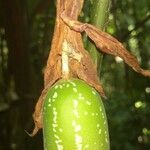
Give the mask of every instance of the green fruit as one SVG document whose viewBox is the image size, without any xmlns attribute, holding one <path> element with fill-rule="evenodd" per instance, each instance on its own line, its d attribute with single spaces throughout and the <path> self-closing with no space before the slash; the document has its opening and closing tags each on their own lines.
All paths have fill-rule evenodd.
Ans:
<svg viewBox="0 0 150 150">
<path fill-rule="evenodd" d="M 82 80 L 74 79 L 68 80 L 61 80 L 57 82 L 54 86 L 50 88 L 47 94 L 43 107 L 43 124 L 44 146 L 44 150 L 109 150 L 109 139 L 107 121 L 105 112 L 103 104 L 101 99 L 97 91 Z"/>
</svg>

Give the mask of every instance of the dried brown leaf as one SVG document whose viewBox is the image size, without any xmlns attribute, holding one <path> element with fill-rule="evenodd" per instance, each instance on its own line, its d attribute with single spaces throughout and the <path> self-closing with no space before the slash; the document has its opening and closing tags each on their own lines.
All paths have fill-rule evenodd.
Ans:
<svg viewBox="0 0 150 150">
<path fill-rule="evenodd" d="M 102 52 L 116 56 L 120 57 L 130 66 L 136 71 L 146 76 L 150 76 L 150 70 L 144 70 L 140 67 L 138 62 L 136 58 L 124 48 L 124 46 L 116 39 L 110 35 L 104 32 L 89 24 L 85 24 L 78 21 L 76 21 L 82 8 L 84 0 L 57 0 L 57 10 L 55 30 L 52 43 L 50 54 L 47 63 L 44 75 L 44 89 L 41 94 L 36 105 L 33 117 L 35 123 L 35 127 L 33 131 L 29 136 L 34 136 L 42 126 L 42 108 L 45 97 L 49 88 L 59 79 L 63 78 L 62 71 L 62 52 L 64 40 L 66 42 L 67 46 L 72 52 L 71 54 L 68 54 L 69 60 L 69 65 L 70 73 L 69 71 L 70 78 L 72 77 L 79 78 L 85 81 L 92 86 L 103 96 L 105 96 L 103 89 L 100 83 L 96 68 L 88 52 L 84 48 L 80 32 L 85 31 L 89 37 L 93 40 L 96 45 Z"/>
<path fill-rule="evenodd" d="M 41 127 L 42 129 L 42 108 L 44 100 L 48 90 L 56 81 L 60 79 L 60 77 L 56 76 L 54 76 L 52 80 L 51 79 L 48 85 L 47 83 L 47 85 L 42 92 L 36 104 L 34 114 L 33 112 L 33 117 L 35 125 L 35 126 L 31 134 L 28 135 L 33 136 L 38 132 L 38 131 Z"/>
<path fill-rule="evenodd" d="M 76 77 L 83 80 L 88 84 L 95 88 L 100 94 L 101 96 L 106 97 L 102 87 L 100 83 L 100 82 L 97 71 L 96 67 L 93 62 L 92 59 L 87 51 L 82 47 L 80 47 L 80 52 L 81 52 L 83 56 L 80 62 L 76 61 L 75 59 L 71 59 L 70 64 L 71 72 L 73 73 L 74 77 Z"/>
<path fill-rule="evenodd" d="M 89 24 L 85 24 L 75 20 L 73 20 L 69 17 L 65 15 L 65 13 L 64 11 L 61 15 L 61 17 L 66 24 L 72 29 L 78 32 L 82 32 L 85 31 L 86 33 L 99 49 L 101 51 L 105 53 L 110 54 L 112 55 L 121 57 L 125 62 L 127 64 L 134 70 L 139 73 L 145 76 L 149 76 L 150 78 L 150 71 L 148 70 L 143 70 L 140 66 L 135 56 L 128 51 L 127 50 L 123 45 L 122 43 L 121 43 L 116 39 L 109 34 L 105 32 L 102 31 L 94 26 Z"/>
<path fill-rule="evenodd" d="M 35 107 L 35 112 L 34 110 L 33 118 L 35 123 L 35 127 L 33 131 L 30 135 L 30 136 L 34 136 L 42 126 L 42 108 L 45 97 L 49 88 L 58 80 L 65 77 L 72 78 L 72 77 L 79 78 L 85 81 L 89 84 L 97 89 L 102 96 L 104 96 L 104 92 L 98 78 L 97 73 L 96 67 L 94 65 L 90 56 L 86 50 L 84 48 L 82 40 L 81 34 L 76 32 L 77 31 L 72 30 L 64 23 L 60 17 L 61 12 L 66 9 L 66 14 L 70 15 L 73 19 L 77 19 L 80 12 L 82 8 L 83 2 L 85 0 L 58 0 L 57 3 L 57 9 L 56 22 L 54 34 L 52 42 L 51 50 L 48 58 L 46 67 L 44 75 L 44 89 L 41 94 Z M 68 67 L 69 72 L 67 76 L 63 75 L 63 66 L 64 60 L 61 53 L 65 51 L 66 51 L 69 59 L 68 58 L 69 64 L 69 69 Z"/>
</svg>

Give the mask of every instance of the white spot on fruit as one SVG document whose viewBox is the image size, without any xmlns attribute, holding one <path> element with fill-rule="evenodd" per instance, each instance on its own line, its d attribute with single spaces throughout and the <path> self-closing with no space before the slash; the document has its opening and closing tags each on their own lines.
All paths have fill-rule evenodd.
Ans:
<svg viewBox="0 0 150 150">
<path fill-rule="evenodd" d="M 55 102 L 56 99 L 52 99 L 52 102 Z"/>
<path fill-rule="evenodd" d="M 75 108 L 76 107 L 78 106 L 78 101 L 77 100 L 73 100 L 73 104 Z"/>
<path fill-rule="evenodd" d="M 95 95 L 96 95 L 96 92 L 94 91 L 91 92 Z"/>
<path fill-rule="evenodd" d="M 70 81 L 70 82 L 75 88 L 77 86 L 76 83 Z"/>
<path fill-rule="evenodd" d="M 56 89 L 60 86 L 56 85 L 55 88 Z"/>
<path fill-rule="evenodd" d="M 75 142 L 77 149 L 78 150 L 82 150 L 82 137 L 80 135 L 76 134 L 75 135 Z"/>
<path fill-rule="evenodd" d="M 79 99 L 84 100 L 85 98 L 84 97 L 80 97 Z"/>
<path fill-rule="evenodd" d="M 86 144 L 84 148 L 86 149 L 89 148 L 89 144 Z"/>
<path fill-rule="evenodd" d="M 60 140 L 56 140 L 55 143 L 57 144 L 62 142 L 62 140 L 58 139 Z"/>
<path fill-rule="evenodd" d="M 95 116 L 95 113 L 92 113 L 92 116 Z"/>
<path fill-rule="evenodd" d="M 53 117 L 53 119 L 56 124 L 57 121 L 57 115 L 56 108 L 53 108 L 54 119 Z"/>
<path fill-rule="evenodd" d="M 58 95 L 57 92 L 54 92 L 53 98 L 57 98 Z"/>
<path fill-rule="evenodd" d="M 56 124 L 52 124 L 52 125 L 55 129 L 58 125 Z"/>
<path fill-rule="evenodd" d="M 103 112 L 102 115 L 103 120 L 105 118 Z"/>
<path fill-rule="evenodd" d="M 75 132 L 77 132 L 81 130 L 81 126 L 80 125 L 76 125 L 78 126 L 75 126 Z"/>
<path fill-rule="evenodd" d="M 85 99 L 83 95 L 81 94 L 83 93 L 79 93 L 78 98 L 84 100 Z"/>
<path fill-rule="evenodd" d="M 84 115 L 87 116 L 88 114 L 88 112 L 84 112 Z"/>
<path fill-rule="evenodd" d="M 73 112 L 76 117 L 79 118 L 79 114 L 77 109 L 78 103 L 78 101 L 77 100 L 73 100 L 73 105 L 74 107 Z"/>
<path fill-rule="evenodd" d="M 55 142 L 57 146 L 57 150 L 63 150 L 63 145 L 61 145 L 62 141 L 63 140 L 58 139 L 56 140 L 55 141 Z"/>
<path fill-rule="evenodd" d="M 79 134 L 75 134 L 75 139 L 76 149 L 78 150 L 82 150 L 82 138 Z M 74 132 L 77 133 L 81 130 L 81 125 L 77 124 L 75 120 L 72 121 L 72 125 L 74 128 Z"/>
<path fill-rule="evenodd" d="M 67 84 L 66 87 L 68 88 L 70 85 L 71 84 Z"/>
<path fill-rule="evenodd" d="M 91 105 L 91 102 L 90 101 L 86 101 L 87 106 L 88 105 Z"/>
<path fill-rule="evenodd" d="M 58 150 L 63 150 L 63 146 L 61 145 L 62 141 L 58 135 L 56 134 L 54 134 L 55 139 L 56 138 L 55 142 Z"/>
<path fill-rule="evenodd" d="M 100 106 L 99 108 L 100 112 L 102 112 L 102 108 Z"/>
<path fill-rule="evenodd" d="M 73 91 L 77 93 L 77 88 L 73 88 Z"/>
<path fill-rule="evenodd" d="M 73 110 L 74 115 L 78 118 L 79 118 L 79 114 L 77 110 L 75 110 L 77 109 Z"/>
<path fill-rule="evenodd" d="M 59 85 L 59 88 L 62 89 L 64 87 L 61 85 Z"/>
<path fill-rule="evenodd" d="M 54 131 L 52 132 L 56 132 L 56 129 L 55 128 L 51 129 Z"/>
<path fill-rule="evenodd" d="M 61 128 L 58 129 L 60 130 L 58 131 L 63 132 L 63 129 Z"/>
<path fill-rule="evenodd" d="M 106 137 L 105 139 L 106 143 L 108 143 L 108 139 Z"/>
<path fill-rule="evenodd" d="M 51 104 L 48 104 L 48 107 L 51 107 Z"/>
<path fill-rule="evenodd" d="M 53 107 L 53 121 L 52 128 L 53 126 L 53 131 L 56 132 L 56 127 L 58 126 L 57 121 L 57 112 L 55 107 Z"/>
<path fill-rule="evenodd" d="M 49 97 L 48 102 L 51 102 L 51 98 L 50 99 Z"/>
<path fill-rule="evenodd" d="M 72 126 L 75 127 L 76 125 L 76 121 L 74 119 L 72 122 Z"/>
<path fill-rule="evenodd" d="M 82 93 L 79 93 L 79 97 L 82 97 Z"/>
<path fill-rule="evenodd" d="M 95 125 L 97 126 L 98 129 L 100 126 L 100 124 Z"/>
<path fill-rule="evenodd" d="M 59 139 L 59 136 L 56 134 L 54 134 L 54 137 L 57 139 Z"/>
<path fill-rule="evenodd" d="M 100 130 L 99 128 L 99 134 L 103 133 L 102 132 L 101 128 Z"/>
<path fill-rule="evenodd" d="M 63 146 L 58 144 L 57 147 L 58 150 L 63 150 Z"/>
</svg>

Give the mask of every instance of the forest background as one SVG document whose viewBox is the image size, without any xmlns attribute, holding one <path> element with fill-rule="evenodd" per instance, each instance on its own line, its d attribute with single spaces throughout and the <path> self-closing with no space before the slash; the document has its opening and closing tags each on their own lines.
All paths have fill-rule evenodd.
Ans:
<svg viewBox="0 0 150 150">
<path fill-rule="evenodd" d="M 39 150 L 43 149 L 42 140 L 42 132 L 40 131 L 35 137 L 31 138 L 26 134 L 25 130 L 31 131 L 33 127 L 33 122 L 32 115 L 36 101 L 43 87 L 43 73 L 49 51 L 55 23 L 55 0 L 11 0 L 1 0 L 0 3 L 0 129 L 0 150 Z M 106 109 L 108 120 L 110 134 L 111 150 L 146 150 L 150 149 L 150 79 L 142 76 L 132 70 L 118 57 L 113 58 L 113 57 L 107 55 L 103 55 L 103 60 L 101 66 L 101 80 L 108 99 L 104 103 Z M 143 68 L 148 69 L 150 68 L 150 10 L 150 0 L 126 0 L 122 1 L 118 0 L 112 0 L 110 10 L 106 31 L 121 41 L 137 58 Z M 90 23 L 90 19 L 86 16 L 90 7 L 91 2 L 90 0 L 86 0 L 80 19 Z"/>
</svg>

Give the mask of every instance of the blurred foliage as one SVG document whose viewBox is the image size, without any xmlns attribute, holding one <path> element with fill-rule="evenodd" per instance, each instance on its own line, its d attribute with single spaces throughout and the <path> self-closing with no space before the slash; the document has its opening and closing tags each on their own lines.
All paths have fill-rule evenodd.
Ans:
<svg viewBox="0 0 150 150">
<path fill-rule="evenodd" d="M 24 129 L 31 131 L 33 127 L 33 124 L 31 116 L 33 111 L 36 100 L 41 92 L 43 81 L 43 71 L 49 51 L 55 23 L 55 1 L 48 0 L 44 1 L 40 0 L 14 0 L 11 2 L 7 0 L 2 0 L 0 3 L 0 125 L 1 129 L 0 138 L 0 150 L 4 150 L 8 149 L 15 150 L 25 150 L 42 149 L 41 134 L 38 134 L 35 138 L 30 138 L 24 131 Z M 101 81 L 106 92 L 108 100 L 104 101 L 106 108 L 109 124 L 111 146 L 111 150 L 146 150 L 150 149 L 150 79 L 143 77 L 132 70 L 118 57 L 113 58 L 112 56 L 104 55 L 101 70 Z M 150 53 L 149 49 L 150 41 L 150 13 L 149 8 L 150 4 L 150 0 L 127 0 L 123 1 L 117 0 L 112 0 L 112 3 L 109 18 L 107 25 L 107 31 L 121 41 L 131 52 L 135 54 L 143 68 L 150 69 Z M 89 11 L 89 3 L 87 2 L 81 15 L 81 20 L 89 21 L 88 15 Z"/>
<path fill-rule="evenodd" d="M 123 62 L 120 58 L 116 57 L 115 59 L 110 56 L 104 56 L 102 66 L 103 66 L 101 71 L 102 81 L 108 96 L 108 101 L 106 102 L 106 106 L 109 123 L 111 143 L 111 149 L 117 150 L 121 149 L 128 150 L 146 150 L 150 149 L 150 134 L 148 134 L 150 129 L 150 120 L 149 122 L 150 114 L 150 79 L 142 77 L 133 71 L 127 66 Z M 150 57 L 149 44 L 150 39 L 148 35 L 150 34 L 150 16 L 149 7 L 150 2 L 147 0 L 142 1 L 138 0 L 139 1 L 128 0 L 124 1 L 112 0 L 112 9 L 109 18 L 109 22 L 108 26 L 107 31 L 116 37 L 134 54 L 135 54 L 143 68 L 150 68 Z"/>
</svg>

